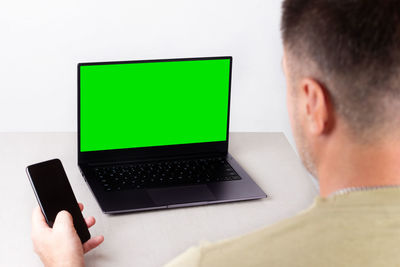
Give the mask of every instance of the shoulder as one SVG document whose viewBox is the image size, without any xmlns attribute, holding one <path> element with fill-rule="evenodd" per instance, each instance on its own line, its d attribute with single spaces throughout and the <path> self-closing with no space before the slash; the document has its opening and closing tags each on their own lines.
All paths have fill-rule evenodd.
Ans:
<svg viewBox="0 0 400 267">
<path fill-rule="evenodd" d="M 276 224 L 253 232 L 245 235 L 213 243 L 204 243 L 198 246 L 191 248 L 168 264 L 167 267 L 179 267 L 183 266 L 187 267 L 214 266 L 263 266 L 267 263 L 275 264 L 282 261 L 282 257 L 284 257 L 290 249 L 289 246 L 298 245 L 301 240 L 306 239 L 308 225 L 314 214 L 308 210 L 294 217 L 280 222 Z"/>
<path fill-rule="evenodd" d="M 400 236 L 400 230 L 398 226 L 400 222 L 398 199 L 398 191 L 396 197 L 390 197 L 389 190 L 385 190 L 380 193 L 376 192 L 372 193 L 359 192 L 330 199 L 317 199 L 312 207 L 296 216 L 273 225 L 242 236 L 214 243 L 203 244 L 190 249 L 173 261 L 169 267 L 188 266 L 188 267 L 213 266 L 298 266 L 397 266 L 400 261 L 400 255 L 397 249 Z"/>
</svg>

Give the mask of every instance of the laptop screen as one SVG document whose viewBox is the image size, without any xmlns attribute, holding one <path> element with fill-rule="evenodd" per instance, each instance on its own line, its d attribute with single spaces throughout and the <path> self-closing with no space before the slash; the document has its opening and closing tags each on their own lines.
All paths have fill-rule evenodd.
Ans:
<svg viewBox="0 0 400 267">
<path fill-rule="evenodd" d="M 79 65 L 80 107 L 80 152 L 186 144 L 226 141 L 227 137 L 230 84 L 231 58 L 208 58 L 204 59 L 124 62 L 116 63 L 83 63 Z"/>
</svg>

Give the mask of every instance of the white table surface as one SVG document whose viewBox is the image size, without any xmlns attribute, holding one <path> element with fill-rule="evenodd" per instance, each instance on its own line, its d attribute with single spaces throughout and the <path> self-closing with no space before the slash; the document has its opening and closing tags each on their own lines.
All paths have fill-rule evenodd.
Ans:
<svg viewBox="0 0 400 267">
<path fill-rule="evenodd" d="M 166 210 L 144 212 L 110 216 L 102 213 L 77 167 L 77 156 L 76 133 L 0 133 L 0 201 L 1 205 L 0 220 L 0 266 L 41 266 L 39 259 L 33 251 L 30 237 L 31 217 L 32 209 L 37 203 L 24 169 L 28 165 L 53 158 L 61 158 L 77 199 L 85 204 L 84 215 L 94 215 L 98 222 L 90 231 L 92 235 L 103 234 L 106 238 L 102 245 L 85 256 L 87 266 L 161 266 L 191 246 L 197 244 L 202 240 L 214 241 L 244 234 L 292 216 L 309 206 L 317 194 L 317 190 L 283 133 L 231 133 L 230 138 L 230 152 L 269 197 L 261 200 Z"/>
</svg>

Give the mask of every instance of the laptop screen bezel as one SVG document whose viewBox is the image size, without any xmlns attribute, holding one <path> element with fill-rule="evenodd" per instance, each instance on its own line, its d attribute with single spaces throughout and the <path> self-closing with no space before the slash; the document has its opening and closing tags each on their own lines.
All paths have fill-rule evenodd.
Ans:
<svg viewBox="0 0 400 267">
<path fill-rule="evenodd" d="M 217 57 L 180 58 L 170 59 L 135 60 L 127 61 L 88 62 L 78 63 L 77 68 L 77 121 L 77 138 L 78 160 L 78 164 L 108 162 L 142 160 L 148 160 L 161 158 L 180 157 L 199 155 L 226 155 L 228 151 L 229 135 L 231 86 L 232 74 L 232 64 L 233 58 L 230 56 L 221 56 Z M 80 66 L 97 65 L 126 64 L 137 63 L 164 62 L 185 61 L 208 60 L 221 60 L 226 59 L 230 60 L 229 81 L 228 104 L 226 135 L 226 141 L 210 142 L 186 144 L 132 148 L 94 151 L 82 152 L 80 150 L 80 91 Z"/>
</svg>

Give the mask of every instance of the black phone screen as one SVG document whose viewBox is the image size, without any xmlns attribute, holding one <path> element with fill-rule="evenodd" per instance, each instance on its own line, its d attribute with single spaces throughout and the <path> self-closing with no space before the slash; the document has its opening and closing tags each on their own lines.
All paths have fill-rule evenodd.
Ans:
<svg viewBox="0 0 400 267">
<path fill-rule="evenodd" d="M 72 215 L 74 226 L 80 238 L 82 243 L 86 242 L 91 237 L 79 207 L 64 169 L 60 160 L 58 159 L 51 160 L 31 165 L 27 167 L 27 172 L 37 199 L 44 215 L 49 226 L 52 227 L 57 214 L 62 210 L 66 210 Z"/>
</svg>

